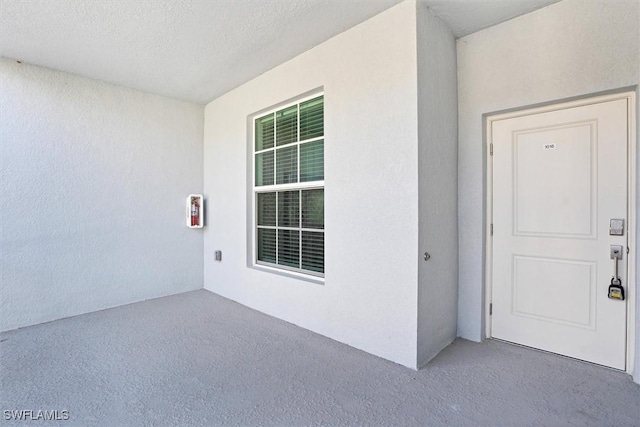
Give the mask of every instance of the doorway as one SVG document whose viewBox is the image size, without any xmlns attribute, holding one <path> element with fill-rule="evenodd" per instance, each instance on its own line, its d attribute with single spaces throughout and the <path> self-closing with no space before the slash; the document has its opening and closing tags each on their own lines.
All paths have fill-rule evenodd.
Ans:
<svg viewBox="0 0 640 427">
<path fill-rule="evenodd" d="M 488 218 L 487 255 L 489 318 L 489 336 L 511 342 L 623 370 L 630 370 L 635 302 L 634 263 L 627 260 L 634 256 L 635 229 L 628 227 L 635 224 L 635 187 L 634 92 L 592 98 L 487 117 L 488 167 Z"/>
</svg>

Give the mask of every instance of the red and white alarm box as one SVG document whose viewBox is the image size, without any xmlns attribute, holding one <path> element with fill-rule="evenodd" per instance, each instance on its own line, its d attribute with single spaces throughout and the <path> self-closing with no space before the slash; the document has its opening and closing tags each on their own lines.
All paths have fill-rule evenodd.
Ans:
<svg viewBox="0 0 640 427">
<path fill-rule="evenodd" d="M 186 223 L 187 227 L 192 228 L 203 228 L 203 195 L 197 194 L 192 194 L 187 197 L 186 202 Z"/>
</svg>

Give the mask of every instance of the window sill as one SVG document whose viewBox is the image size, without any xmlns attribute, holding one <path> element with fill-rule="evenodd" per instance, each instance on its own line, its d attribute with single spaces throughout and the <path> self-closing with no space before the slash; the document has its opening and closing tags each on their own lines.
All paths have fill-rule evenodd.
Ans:
<svg viewBox="0 0 640 427">
<path fill-rule="evenodd" d="M 323 277 L 308 275 L 291 271 L 270 267 L 266 265 L 258 264 L 254 264 L 249 266 L 251 268 L 256 270 L 274 274 L 303 281 L 320 285 L 325 285 L 325 278 Z"/>
</svg>

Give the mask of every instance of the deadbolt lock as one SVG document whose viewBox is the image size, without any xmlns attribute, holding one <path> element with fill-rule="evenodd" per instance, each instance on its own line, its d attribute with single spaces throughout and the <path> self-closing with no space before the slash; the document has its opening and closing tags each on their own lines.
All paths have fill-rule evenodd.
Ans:
<svg viewBox="0 0 640 427">
<path fill-rule="evenodd" d="M 620 236 L 624 235 L 624 219 L 610 219 L 610 235 Z"/>
</svg>

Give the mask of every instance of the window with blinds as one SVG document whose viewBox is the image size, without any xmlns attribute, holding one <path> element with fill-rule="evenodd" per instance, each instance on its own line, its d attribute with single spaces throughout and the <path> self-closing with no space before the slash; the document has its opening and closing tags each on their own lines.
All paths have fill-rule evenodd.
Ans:
<svg viewBox="0 0 640 427">
<path fill-rule="evenodd" d="M 254 174 L 255 220 L 254 259 L 257 264 L 324 277 L 324 97 L 316 95 L 310 98 L 260 116 L 254 120 Z"/>
</svg>

